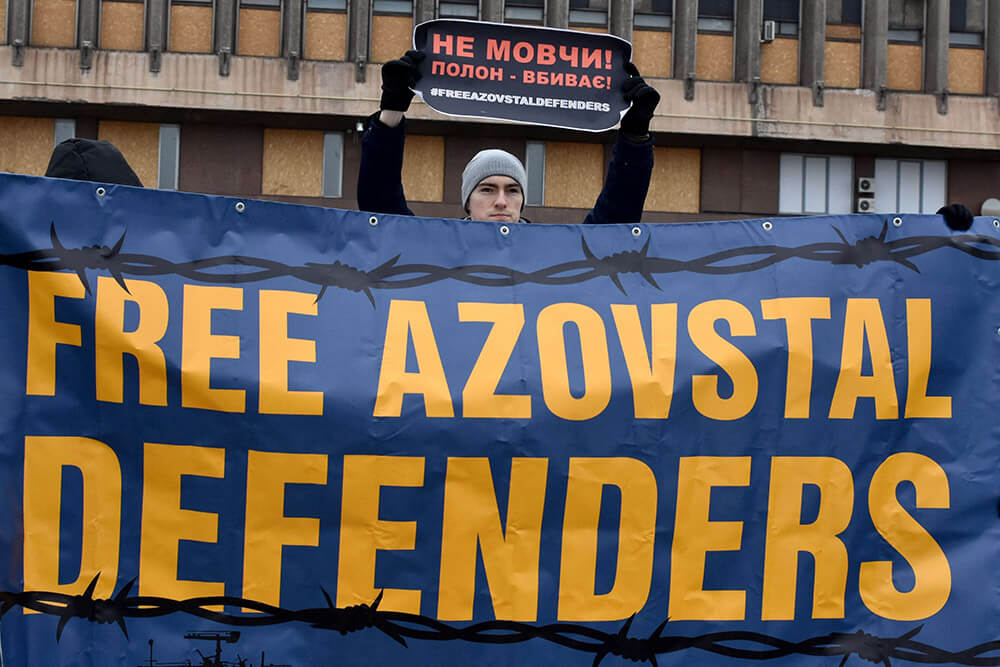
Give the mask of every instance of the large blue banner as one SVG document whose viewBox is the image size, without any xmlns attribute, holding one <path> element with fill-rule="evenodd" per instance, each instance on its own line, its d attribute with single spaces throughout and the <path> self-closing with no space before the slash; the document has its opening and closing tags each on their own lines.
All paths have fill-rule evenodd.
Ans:
<svg viewBox="0 0 1000 667">
<path fill-rule="evenodd" d="M 7 320 L 0 336 L 0 447 L 2 648 L 4 665 L 158 666 L 179 665 L 704 664 L 1000 664 L 1000 517 L 1000 222 L 979 217 L 968 232 L 949 232 L 939 216 L 847 216 L 668 225 L 582 226 L 511 225 L 389 216 L 0 174 L 0 301 Z"/>
</svg>

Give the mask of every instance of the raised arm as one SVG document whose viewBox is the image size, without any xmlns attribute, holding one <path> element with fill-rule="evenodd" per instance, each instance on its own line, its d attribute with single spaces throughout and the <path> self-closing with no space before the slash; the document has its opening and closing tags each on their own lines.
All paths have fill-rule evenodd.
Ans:
<svg viewBox="0 0 1000 667">
<path fill-rule="evenodd" d="M 403 57 L 385 64 L 382 69 L 382 93 L 379 112 L 369 117 L 362 141 L 362 151 L 358 179 L 357 197 L 359 209 L 374 212 L 407 215 L 413 215 L 407 204 L 401 181 L 405 136 L 404 114 L 413 98 L 412 88 L 420 77 L 418 66 L 425 56 L 421 51 L 408 51 Z"/>
<path fill-rule="evenodd" d="M 660 98 L 659 93 L 646 83 L 632 63 L 626 63 L 626 72 L 630 75 L 621 86 L 626 99 L 632 101 L 632 106 L 622 119 L 604 186 L 593 209 L 586 218 L 585 223 L 596 224 L 640 222 L 650 181 L 654 161 L 653 142 L 649 132 L 649 125 Z"/>
</svg>

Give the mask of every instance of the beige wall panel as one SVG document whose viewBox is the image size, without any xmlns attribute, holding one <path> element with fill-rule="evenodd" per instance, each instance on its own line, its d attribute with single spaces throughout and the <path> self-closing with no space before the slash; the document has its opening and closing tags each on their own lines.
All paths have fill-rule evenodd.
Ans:
<svg viewBox="0 0 1000 667">
<path fill-rule="evenodd" d="M 27 174 L 39 176 L 44 174 L 54 146 L 54 120 L 45 118 L 36 118 L 0 116 L 0 171 L 5 172 Z"/>
<path fill-rule="evenodd" d="M 143 50 L 143 4 L 135 2 L 106 2 L 102 2 L 101 15 L 100 48 L 111 50 L 139 51 Z"/>
<path fill-rule="evenodd" d="M 212 8 L 203 6 L 172 5 L 170 11 L 169 51 L 195 53 L 210 53 L 212 49 Z"/>
<path fill-rule="evenodd" d="M 632 57 L 633 61 L 643 76 L 667 78 L 670 76 L 670 65 L 672 33 L 663 31 L 637 30 L 633 32 L 633 48 Z"/>
<path fill-rule="evenodd" d="M 894 90 L 921 91 L 922 87 L 922 47 L 918 45 L 888 44 L 887 89 Z"/>
<path fill-rule="evenodd" d="M 280 45 L 280 12 L 276 10 L 264 9 L 248 9 L 240 8 L 239 13 L 239 31 L 237 45 L 237 53 L 241 55 L 275 57 L 279 55 Z"/>
<path fill-rule="evenodd" d="M 591 33 L 598 34 L 607 34 L 609 30 L 605 27 L 591 26 L 586 27 L 580 26 L 571 26 L 570 29 L 575 31 Z"/>
<path fill-rule="evenodd" d="M 733 38 L 727 35 L 707 34 L 698 34 L 696 44 L 696 79 L 703 80 L 733 81 Z"/>
<path fill-rule="evenodd" d="M 604 147 L 600 144 L 586 144 L 566 142 L 546 142 L 545 176 L 544 206 L 561 207 L 591 208 L 596 201 L 603 184 L 604 174 Z"/>
<path fill-rule="evenodd" d="M 797 39 L 778 38 L 769 43 L 761 44 L 761 81 L 765 83 L 790 84 L 797 84 L 799 79 L 798 74 L 798 50 L 799 44 Z"/>
<path fill-rule="evenodd" d="M 977 49 L 963 49 L 951 48 L 949 52 L 949 62 L 948 85 L 949 91 L 953 93 L 964 94 L 982 95 L 984 91 L 984 51 Z"/>
<path fill-rule="evenodd" d="M 824 79 L 826 87 L 833 88 L 858 88 L 861 84 L 861 71 L 860 66 L 861 44 L 853 42 L 828 42 L 825 45 Z"/>
<path fill-rule="evenodd" d="M 372 61 L 377 63 L 386 62 L 398 58 L 408 50 L 413 48 L 412 44 L 413 22 L 411 17 L 403 16 L 375 15 L 372 19 L 372 34 L 371 47 Z"/>
<path fill-rule="evenodd" d="M 845 25 L 827 24 L 826 29 L 826 34 L 827 38 L 854 39 L 861 39 L 861 26 Z"/>
<path fill-rule="evenodd" d="M 405 197 L 410 201 L 441 202 L 443 198 L 444 178 L 444 137 L 415 135 L 407 137 L 405 146 L 402 175 Z M 461 210 L 460 202 L 456 202 L 456 217 Z"/>
<path fill-rule="evenodd" d="M 684 212 L 696 213 L 700 210 L 701 150 L 694 148 L 659 148 L 655 149 L 655 162 L 644 210 L 651 211 Z"/>
<path fill-rule="evenodd" d="M 98 127 L 98 138 L 113 143 L 124 156 L 144 186 L 154 188 L 158 186 L 159 124 L 151 123 L 108 121 L 101 120 Z"/>
<path fill-rule="evenodd" d="M 310 196 L 318 197 L 322 195 L 322 178 L 324 133 L 320 131 L 277 129 L 266 128 L 264 132 L 262 166 L 262 194 L 277 195 Z"/>
<path fill-rule="evenodd" d="M 37 46 L 68 47 L 75 47 L 75 28 L 76 6 L 75 0 L 33 0 L 32 7 L 31 44 Z"/>
<path fill-rule="evenodd" d="M 308 12 L 306 17 L 305 45 L 304 50 L 306 59 L 321 60 L 344 61 L 346 57 L 346 14 L 313 12 Z"/>
</svg>

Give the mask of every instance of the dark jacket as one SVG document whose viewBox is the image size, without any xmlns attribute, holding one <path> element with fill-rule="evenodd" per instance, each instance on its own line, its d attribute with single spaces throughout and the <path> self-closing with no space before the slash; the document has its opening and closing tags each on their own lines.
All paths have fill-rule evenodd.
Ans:
<svg viewBox="0 0 1000 667">
<path fill-rule="evenodd" d="M 414 215 L 407 205 L 401 181 L 405 136 L 405 119 L 395 128 L 389 127 L 377 120 L 377 114 L 370 118 L 362 140 L 362 151 L 358 182 L 358 205 L 361 210 L 385 214 Z M 631 223 L 640 221 L 653 167 L 653 139 L 638 143 L 626 138 L 620 133 L 614 146 L 606 180 L 594 207 L 583 222 L 596 224 L 619 223 Z"/>
<path fill-rule="evenodd" d="M 109 142 L 86 139 L 72 138 L 62 142 L 55 147 L 45 174 L 50 177 L 135 186 L 142 187 L 142 183 L 119 150 Z"/>
</svg>

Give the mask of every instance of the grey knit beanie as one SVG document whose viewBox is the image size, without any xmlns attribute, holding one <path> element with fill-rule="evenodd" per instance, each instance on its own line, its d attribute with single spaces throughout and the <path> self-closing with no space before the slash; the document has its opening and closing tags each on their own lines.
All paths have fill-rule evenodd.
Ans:
<svg viewBox="0 0 1000 667">
<path fill-rule="evenodd" d="M 469 197 L 476 186 L 484 179 L 496 175 L 500 175 L 509 177 L 516 181 L 524 193 L 526 179 L 525 170 L 519 159 L 508 152 L 498 149 L 487 149 L 476 154 L 465 167 L 462 177 L 462 201 L 463 207 L 467 204 Z"/>
</svg>

